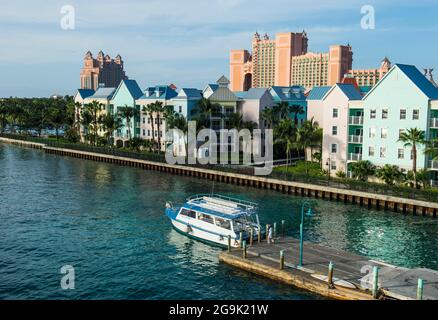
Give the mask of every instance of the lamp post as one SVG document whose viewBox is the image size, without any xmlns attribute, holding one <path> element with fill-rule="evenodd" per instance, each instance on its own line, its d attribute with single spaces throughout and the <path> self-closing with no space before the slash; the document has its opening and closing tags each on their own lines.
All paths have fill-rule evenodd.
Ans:
<svg viewBox="0 0 438 320">
<path fill-rule="evenodd" d="M 330 184 L 331 170 L 331 158 L 328 158 L 326 164 L 326 165 L 328 168 L 328 185 Z"/>
<path fill-rule="evenodd" d="M 306 201 L 305 200 L 302 204 L 301 211 L 301 215 L 300 234 L 300 256 L 299 267 L 302 267 L 303 263 L 303 239 L 304 219 L 305 215 L 310 217 L 311 215 L 312 217 L 312 210 L 310 202 Z M 305 214 L 305 208 L 307 208 L 307 212 Z"/>
</svg>

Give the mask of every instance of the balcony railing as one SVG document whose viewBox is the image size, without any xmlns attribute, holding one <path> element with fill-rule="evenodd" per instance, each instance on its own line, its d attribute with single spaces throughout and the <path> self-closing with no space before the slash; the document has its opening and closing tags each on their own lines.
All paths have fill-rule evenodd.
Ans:
<svg viewBox="0 0 438 320">
<path fill-rule="evenodd" d="M 360 153 L 349 153 L 348 156 L 348 160 L 351 161 L 358 161 L 362 160 L 362 154 Z"/>
<path fill-rule="evenodd" d="M 364 117 L 362 116 L 350 116 L 349 119 L 349 124 L 352 125 L 363 125 L 364 120 L 363 122 Z"/>
<path fill-rule="evenodd" d="M 438 128 L 438 118 L 431 118 L 430 121 L 430 128 Z"/>
<path fill-rule="evenodd" d="M 346 175 L 346 177 L 352 179 L 353 178 L 353 174 L 352 171 L 348 171 Z"/>
<path fill-rule="evenodd" d="M 362 144 L 363 142 L 363 136 L 361 135 L 350 135 L 349 138 L 349 143 L 353 143 Z"/>
<path fill-rule="evenodd" d="M 431 160 L 433 161 L 429 161 L 429 169 L 436 170 L 438 170 L 438 160 Z"/>
<path fill-rule="evenodd" d="M 438 187 L 438 180 L 431 180 L 430 183 L 431 186 L 434 187 Z"/>
</svg>

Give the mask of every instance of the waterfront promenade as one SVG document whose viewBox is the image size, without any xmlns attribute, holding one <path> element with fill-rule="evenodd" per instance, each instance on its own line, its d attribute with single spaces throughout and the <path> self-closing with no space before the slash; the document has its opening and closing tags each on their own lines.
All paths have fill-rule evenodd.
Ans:
<svg viewBox="0 0 438 320">
<path fill-rule="evenodd" d="M 92 152 L 47 146 L 43 144 L 0 137 L 0 142 L 8 143 L 41 149 L 48 153 L 120 165 L 136 167 L 144 169 L 165 172 L 177 175 L 189 176 L 221 182 L 257 188 L 267 189 L 294 195 L 306 197 L 310 197 L 327 200 L 358 205 L 364 207 L 388 210 L 405 214 L 409 213 L 422 216 L 437 217 L 438 209 L 438 202 L 425 201 L 372 193 L 331 187 L 292 181 L 288 181 L 271 178 L 201 168 L 181 165 L 172 165 L 164 163 Z"/>
<path fill-rule="evenodd" d="M 340 250 L 333 249 L 309 242 L 304 243 L 303 265 L 299 268 L 300 242 L 296 239 L 288 237 L 286 238 L 278 238 L 274 244 L 269 244 L 265 241 L 257 242 L 247 248 L 245 256 L 242 249 L 234 249 L 228 252 L 224 251 L 219 256 L 220 261 L 235 267 L 310 291 L 330 298 L 348 300 L 366 300 L 373 299 L 373 267 L 378 267 L 378 290 L 374 298 L 381 299 L 413 300 L 417 298 L 417 285 L 420 278 L 424 281 L 423 300 L 438 300 L 438 272 L 430 269 L 411 269 L 394 266 Z M 333 263 L 333 286 L 329 286 L 327 280 L 330 261 Z M 282 269 L 280 255 L 281 250 L 284 255 L 284 263 Z"/>
</svg>

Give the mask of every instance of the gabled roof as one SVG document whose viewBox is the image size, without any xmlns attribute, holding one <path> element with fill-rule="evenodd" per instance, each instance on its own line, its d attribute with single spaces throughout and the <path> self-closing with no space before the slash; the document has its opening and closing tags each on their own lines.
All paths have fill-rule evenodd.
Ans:
<svg viewBox="0 0 438 320">
<path fill-rule="evenodd" d="M 348 99 L 349 100 L 362 100 L 362 96 L 359 90 L 352 84 L 346 84 L 338 83 L 332 87 L 325 95 L 323 98 L 324 101 L 336 87 L 339 88 Z"/>
<path fill-rule="evenodd" d="M 399 64 L 395 64 L 384 76 L 367 94 L 364 98 L 365 100 L 384 80 L 396 69 L 400 70 L 423 94 L 431 100 L 438 100 L 438 90 L 416 67 L 412 65 Z"/>
<path fill-rule="evenodd" d="M 323 99 L 326 94 L 332 87 L 330 86 L 319 86 L 317 87 L 313 87 L 308 96 L 307 95 L 307 100 L 323 100 Z"/>
<path fill-rule="evenodd" d="M 177 97 L 175 98 L 178 99 L 201 99 L 202 97 L 202 91 L 198 89 L 190 88 L 182 88 L 179 92 Z"/>
<path fill-rule="evenodd" d="M 306 100 L 305 93 L 304 95 L 305 90 L 304 87 L 300 86 L 282 87 L 284 86 L 273 86 L 270 88 L 270 92 L 274 99 L 282 101 L 295 101 Z"/>
<path fill-rule="evenodd" d="M 145 91 L 144 89 L 144 94 L 138 99 L 159 100 L 169 100 L 176 97 L 178 95 L 176 91 L 173 89 L 166 85 L 158 85 L 154 87 L 148 87 Z"/>
<path fill-rule="evenodd" d="M 113 99 L 115 97 L 122 86 L 125 86 L 132 98 L 135 100 L 142 96 L 144 94 L 143 93 L 135 80 L 134 80 L 124 79 L 126 80 L 122 80 L 119 85 L 115 91 L 113 95 Z"/>
<path fill-rule="evenodd" d="M 106 99 L 111 100 L 116 90 L 116 88 L 112 87 L 99 87 L 93 95 L 88 97 L 87 99 L 89 100 L 98 99 Z"/>
<path fill-rule="evenodd" d="M 236 102 L 240 99 L 227 87 L 219 87 L 208 99 L 215 101 L 234 102 Z"/>
<path fill-rule="evenodd" d="M 80 94 L 78 95 L 83 99 L 84 99 L 93 95 L 96 92 L 92 89 L 78 89 L 76 95 Z"/>
<path fill-rule="evenodd" d="M 246 100 L 260 100 L 266 93 L 270 93 L 269 92 L 267 88 L 251 88 L 250 90 L 246 92 L 245 96 L 243 98 Z"/>
</svg>

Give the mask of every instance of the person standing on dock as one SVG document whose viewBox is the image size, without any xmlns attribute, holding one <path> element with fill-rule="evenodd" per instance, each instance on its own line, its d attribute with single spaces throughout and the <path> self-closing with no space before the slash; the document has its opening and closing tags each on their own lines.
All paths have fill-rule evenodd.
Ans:
<svg viewBox="0 0 438 320">
<path fill-rule="evenodd" d="M 273 243 L 274 243 L 273 230 L 272 226 L 270 225 L 269 224 L 268 231 L 267 240 L 268 244 Z"/>
</svg>

